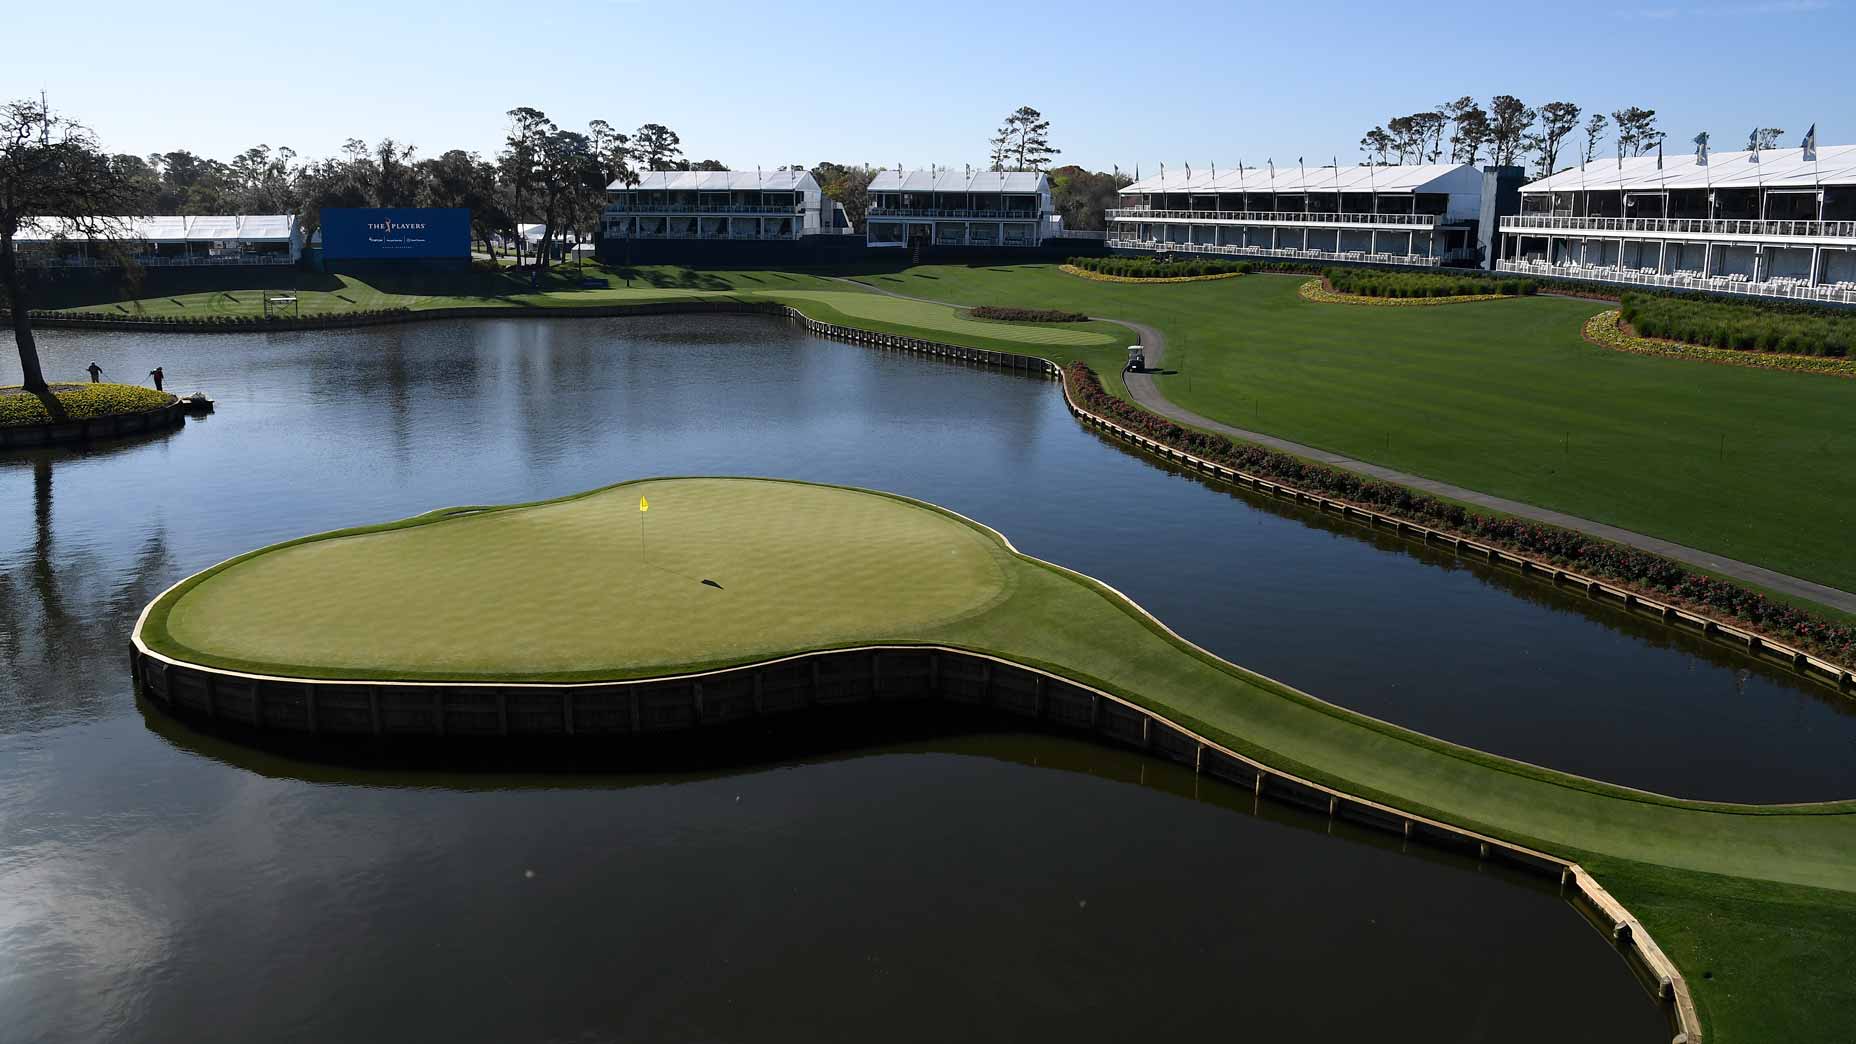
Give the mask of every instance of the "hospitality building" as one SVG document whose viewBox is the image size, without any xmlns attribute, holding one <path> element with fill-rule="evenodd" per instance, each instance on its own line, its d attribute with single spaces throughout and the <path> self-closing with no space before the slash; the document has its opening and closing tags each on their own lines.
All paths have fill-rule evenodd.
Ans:
<svg viewBox="0 0 1856 1044">
<path fill-rule="evenodd" d="M 1494 218 L 1521 183 L 1521 170 L 1511 167 L 1480 168 L 1467 164 L 1418 164 L 1224 169 L 1166 173 L 1136 181 L 1122 190 L 1122 206 L 1108 211 L 1108 247 L 1113 250 L 1427 267 L 1446 265 L 1481 266 L 1494 257 Z"/>
<path fill-rule="evenodd" d="M 1520 212 L 1502 219 L 1501 271 L 1622 284 L 1856 305 L 1856 145 L 1671 156 L 1599 159 L 1523 186 Z"/>
<path fill-rule="evenodd" d="M 792 241 L 804 236 L 850 234 L 842 206 L 825 198 L 816 179 L 805 171 L 662 171 L 647 173 L 635 187 L 615 181 L 607 189 L 607 205 L 602 216 L 602 240 L 624 240 Z"/>
<path fill-rule="evenodd" d="M 97 232 L 85 231 L 58 217 L 27 218 L 14 238 L 21 263 L 29 267 L 64 268 L 118 267 L 130 262 L 145 267 L 292 265 L 299 260 L 304 245 L 296 215 L 250 215 L 126 216 L 100 219 Z"/>
<path fill-rule="evenodd" d="M 886 170 L 877 174 L 868 187 L 869 205 L 866 221 L 866 244 L 873 248 L 1036 248 L 1065 235 L 1054 206 L 1048 176 L 1042 172 L 973 172 L 946 170 Z"/>
</svg>

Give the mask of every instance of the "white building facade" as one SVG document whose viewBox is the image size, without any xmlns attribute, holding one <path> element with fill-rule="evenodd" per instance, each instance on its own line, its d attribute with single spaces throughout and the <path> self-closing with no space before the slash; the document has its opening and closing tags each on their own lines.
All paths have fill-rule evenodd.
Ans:
<svg viewBox="0 0 1856 1044">
<path fill-rule="evenodd" d="M 1165 174 L 1136 181 L 1122 190 L 1122 206 L 1108 211 L 1108 247 L 1121 250 L 1428 267 L 1478 263 L 1478 226 L 1483 214 L 1486 173 L 1471 165 L 1427 164 L 1276 169 L 1271 167 Z"/>
<path fill-rule="evenodd" d="M 1036 247 L 1063 234 L 1052 198 L 1048 176 L 1041 172 L 978 172 L 886 170 L 875 176 L 868 188 L 869 204 L 866 220 L 866 244 L 871 247 L 945 246 L 950 247 Z"/>
<path fill-rule="evenodd" d="M 635 187 L 617 181 L 608 186 L 606 207 L 601 220 L 601 234 L 604 239 L 788 241 L 811 235 L 850 234 L 842 207 L 825 198 L 816 179 L 806 171 L 669 171 L 646 173 Z"/>
<path fill-rule="evenodd" d="M 304 243 L 296 215 L 253 215 L 126 216 L 101 219 L 101 228 L 95 235 L 76 228 L 58 217 L 26 218 L 15 238 L 21 263 L 31 267 L 116 267 L 128 262 L 144 267 L 180 267 L 286 265 L 298 263 Z"/>
<path fill-rule="evenodd" d="M 1827 146 L 1663 158 L 1651 156 L 1598 160 L 1523 186 L 1521 213 L 1502 218 L 1500 271 L 1651 287 L 1856 305 L 1856 146 Z"/>
</svg>

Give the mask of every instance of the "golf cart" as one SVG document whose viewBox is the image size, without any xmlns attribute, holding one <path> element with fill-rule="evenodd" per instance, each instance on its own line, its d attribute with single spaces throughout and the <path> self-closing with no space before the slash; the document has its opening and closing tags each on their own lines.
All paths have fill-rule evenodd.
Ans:
<svg viewBox="0 0 1856 1044">
<path fill-rule="evenodd" d="M 1127 347 L 1128 359 L 1126 366 L 1126 372 L 1145 372 L 1146 366 L 1143 349 L 1139 344 Z"/>
</svg>

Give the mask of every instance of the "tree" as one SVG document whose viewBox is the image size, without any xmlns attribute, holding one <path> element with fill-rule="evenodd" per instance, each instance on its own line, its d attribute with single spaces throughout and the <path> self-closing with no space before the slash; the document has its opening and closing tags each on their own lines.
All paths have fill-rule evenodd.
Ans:
<svg viewBox="0 0 1856 1044">
<path fill-rule="evenodd" d="M 1534 122 L 1537 113 L 1516 97 L 1508 95 L 1498 95 L 1490 100 L 1488 142 L 1491 148 L 1493 162 L 1499 166 L 1512 166 L 1520 156 L 1526 131 Z"/>
<path fill-rule="evenodd" d="M 1389 155 L 1394 146 L 1394 140 L 1383 126 L 1376 126 L 1361 139 L 1359 144 L 1363 154 L 1368 158 L 1369 162 L 1382 166 L 1389 164 Z"/>
<path fill-rule="evenodd" d="M 1749 136 L 1747 147 L 1747 151 L 1762 151 L 1778 148 L 1780 140 L 1785 132 L 1783 128 L 1765 127 L 1753 129 Z"/>
<path fill-rule="evenodd" d="M 1426 111 L 1413 114 L 1409 117 L 1416 144 L 1415 154 L 1419 162 L 1435 162 L 1441 158 L 1443 134 L 1450 121 L 1441 111 Z"/>
<path fill-rule="evenodd" d="M 995 137 L 989 140 L 991 155 L 991 170 L 1039 171 L 1045 169 L 1053 157 L 1062 151 L 1051 146 L 1049 140 L 1050 121 L 1043 118 L 1039 111 L 1028 106 L 1021 106 L 1006 117 L 1004 123 Z"/>
<path fill-rule="evenodd" d="M 1662 143 L 1664 136 L 1655 126 L 1655 110 L 1633 106 L 1612 112 L 1611 118 L 1615 126 L 1619 144 L 1620 155 L 1639 156 Z"/>
<path fill-rule="evenodd" d="M 1385 125 L 1390 138 L 1392 150 L 1396 153 L 1398 164 L 1403 165 L 1409 156 L 1416 152 L 1421 152 L 1420 132 L 1411 115 L 1391 118 Z"/>
<path fill-rule="evenodd" d="M 594 152 L 588 135 L 559 129 L 542 111 L 524 106 L 510 111 L 511 127 L 500 166 L 517 191 L 514 217 L 519 221 L 526 212 L 540 215 L 543 226 L 537 261 L 544 266 L 552 255 L 551 247 L 564 222 L 571 225 L 585 219 L 585 203 L 592 189 L 604 190 L 602 161 Z"/>
<path fill-rule="evenodd" d="M 496 168 L 476 155 L 462 150 L 450 150 L 435 158 L 419 161 L 416 166 L 421 192 L 421 204 L 427 206 L 469 209 L 473 232 L 484 242 L 486 253 L 495 256 L 494 236 L 510 231 L 511 223 L 499 197 Z"/>
<path fill-rule="evenodd" d="M 1538 176 L 1547 177 L 1557 170 L 1559 152 L 1566 138 L 1578 129 L 1582 110 L 1575 104 L 1568 102 L 1549 102 L 1538 110 L 1539 129 L 1526 135 L 1524 139 L 1527 149 L 1535 153 Z"/>
<path fill-rule="evenodd" d="M 1119 203 L 1121 189 L 1131 183 L 1131 179 L 1117 171 L 1111 173 L 1091 172 L 1077 165 L 1068 165 L 1050 170 L 1053 202 L 1067 229 L 1098 231 L 1106 228 L 1105 211 Z"/>
<path fill-rule="evenodd" d="M 1586 138 L 1582 156 L 1582 163 L 1588 163 L 1595 159 L 1597 146 L 1602 137 L 1608 122 L 1605 114 L 1594 112 L 1588 119 L 1584 129 Z"/>
<path fill-rule="evenodd" d="M 51 112 L 42 102 L 15 101 L 0 108 L 0 287 L 4 288 L 26 390 L 44 397 L 56 416 L 55 404 L 43 375 L 30 320 L 30 308 L 14 241 L 28 217 L 43 216 L 61 220 L 72 234 L 98 238 L 121 232 L 118 216 L 144 212 L 148 201 L 135 171 L 101 152 L 89 128 Z"/>
<path fill-rule="evenodd" d="M 830 162 L 819 162 L 811 172 L 820 185 L 823 195 L 844 206 L 847 219 L 854 230 L 862 232 L 868 208 L 868 186 L 877 173 L 876 169 L 865 165 L 842 165 Z"/>
<path fill-rule="evenodd" d="M 1440 106 L 1440 110 L 1451 123 L 1450 157 L 1452 162 L 1475 164 L 1482 145 L 1488 142 L 1490 134 L 1488 115 L 1471 97 L 1466 96 Z"/>
<path fill-rule="evenodd" d="M 638 128 L 631 139 L 631 155 L 645 171 L 657 171 L 673 169 L 670 162 L 681 156 L 680 137 L 666 126 L 654 123 L 647 123 Z"/>
</svg>

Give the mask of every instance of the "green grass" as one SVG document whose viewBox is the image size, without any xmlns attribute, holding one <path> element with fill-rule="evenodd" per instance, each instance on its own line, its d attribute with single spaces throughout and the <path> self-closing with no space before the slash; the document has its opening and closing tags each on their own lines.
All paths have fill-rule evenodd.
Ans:
<svg viewBox="0 0 1856 1044">
<path fill-rule="evenodd" d="M 300 675 L 527 680 L 641 676 L 762 659 L 774 654 L 883 641 L 931 642 L 1000 655 L 1121 694 L 1281 769 L 1580 860 L 1632 907 L 1686 971 L 1720 1041 L 1765 1039 L 1768 1026 L 1786 1025 L 1788 1040 L 1830 1039 L 1845 1028 L 1856 954 L 1842 933 L 1856 927 L 1856 802 L 1764 807 L 1670 799 L 1523 764 L 1430 738 L 1323 702 L 1197 650 L 1091 579 L 1014 553 L 988 530 L 919 503 L 885 495 L 769 480 L 669 479 L 635 483 L 537 505 L 451 511 L 298 541 L 231 560 L 165 594 L 150 611 L 142 636 L 157 651 L 197 662 Z M 639 557 L 640 523 L 646 531 L 648 566 Z M 638 495 L 650 496 L 651 513 L 639 519 Z"/>
<path fill-rule="evenodd" d="M 1263 275 L 1213 282 L 1147 286 L 1100 283 L 1065 275 L 1051 265 L 925 267 L 860 277 L 874 287 L 959 303 L 1063 308 L 1151 323 L 1168 337 L 1165 365 L 1178 373 L 1157 378 L 1168 399 L 1207 417 L 1471 488 L 1673 540 L 1850 590 L 1856 590 L 1856 446 L 1856 381 L 1629 355 L 1588 345 L 1579 334 L 1583 321 L 1603 305 L 1547 297 L 1411 309 L 1316 304 L 1298 298 L 1300 278 Z"/>
<path fill-rule="evenodd" d="M 144 387 L 106 383 L 51 384 L 52 393 L 64 411 L 68 420 L 85 420 L 127 413 L 138 413 L 164 406 L 173 401 L 173 396 Z M 42 424 L 54 420 L 44 402 L 37 396 L 26 392 L 18 386 L 0 387 L 0 426 Z"/>
</svg>

